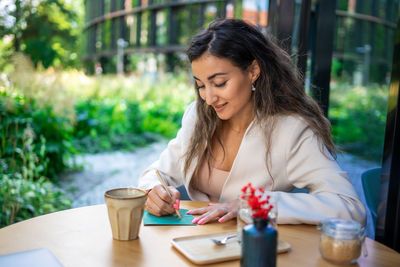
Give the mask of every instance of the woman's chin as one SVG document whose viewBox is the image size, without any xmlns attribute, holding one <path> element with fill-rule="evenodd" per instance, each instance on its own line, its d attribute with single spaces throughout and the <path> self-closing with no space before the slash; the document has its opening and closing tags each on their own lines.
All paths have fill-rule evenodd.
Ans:
<svg viewBox="0 0 400 267">
<path fill-rule="evenodd" d="M 219 119 L 224 120 L 228 120 L 232 117 L 228 115 L 223 113 L 224 112 L 218 113 L 219 112 L 216 113 Z"/>
</svg>

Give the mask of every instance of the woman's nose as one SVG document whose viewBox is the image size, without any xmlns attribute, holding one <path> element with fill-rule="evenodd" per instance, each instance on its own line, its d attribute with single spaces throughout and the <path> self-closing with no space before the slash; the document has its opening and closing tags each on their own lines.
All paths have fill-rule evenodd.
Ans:
<svg viewBox="0 0 400 267">
<path fill-rule="evenodd" d="M 218 99 L 218 98 L 215 93 L 213 89 L 211 88 L 206 88 L 205 93 L 206 100 L 205 98 L 205 100 L 208 105 L 211 105 L 215 103 Z"/>
</svg>

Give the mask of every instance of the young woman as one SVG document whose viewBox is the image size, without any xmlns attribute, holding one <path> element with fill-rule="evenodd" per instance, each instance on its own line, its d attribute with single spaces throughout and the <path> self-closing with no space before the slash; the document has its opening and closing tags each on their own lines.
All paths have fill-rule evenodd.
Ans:
<svg viewBox="0 0 400 267">
<path fill-rule="evenodd" d="M 305 94 L 300 77 L 287 54 L 257 29 L 241 20 L 227 19 L 215 21 L 204 31 L 195 36 L 188 49 L 187 54 L 191 63 L 197 96 L 197 100 L 189 106 L 183 117 L 181 129 L 157 161 L 144 171 L 139 180 L 139 188 L 150 189 L 146 206 L 147 210 L 154 215 L 160 216 L 173 213 L 173 205 L 180 194 L 174 187 L 184 184 L 192 200 L 220 202 L 203 208 L 189 211 L 192 215 L 200 215 L 194 222 L 201 224 L 216 221 L 223 222 L 236 217 L 237 211 L 237 197 L 241 193 L 240 189 L 250 181 L 254 187 L 263 187 L 279 200 L 278 223 L 303 223 L 316 224 L 327 217 L 339 217 L 347 219 L 353 219 L 365 224 L 365 210 L 345 173 L 341 171 L 336 161 L 335 147 L 332 141 L 330 123 L 324 116 L 315 101 Z M 155 170 L 159 171 L 168 185 L 172 198 L 168 195 L 158 181 Z M 309 193 L 290 193 L 294 187 L 308 189 Z"/>
</svg>

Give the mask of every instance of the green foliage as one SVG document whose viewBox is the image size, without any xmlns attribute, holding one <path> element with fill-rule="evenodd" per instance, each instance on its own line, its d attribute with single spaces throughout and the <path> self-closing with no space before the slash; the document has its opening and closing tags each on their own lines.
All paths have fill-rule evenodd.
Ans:
<svg viewBox="0 0 400 267">
<path fill-rule="evenodd" d="M 8 166 L 8 173 L 21 172 L 21 162 L 26 161 L 41 167 L 41 174 L 51 177 L 56 177 L 56 175 L 66 168 L 64 158 L 70 152 L 72 152 L 69 142 L 71 138 L 71 128 L 62 126 L 67 122 L 67 119 L 55 116 L 51 111 L 44 109 L 35 109 L 35 103 L 21 105 L 17 109 L 9 110 L 0 104 L 0 116 L 1 118 L 0 131 L 1 144 L 0 149 L 0 157 Z M 19 101 L 16 99 L 6 99 L 10 97 L 1 92 L 0 97 L 0 102 L 3 103 L 10 101 Z M 35 159 L 26 156 L 27 150 L 31 150 L 41 156 Z M 41 133 L 37 138 L 34 133 Z M 43 146 L 46 146 L 46 150 L 43 150 Z"/>
<path fill-rule="evenodd" d="M 180 127 L 180 122 L 183 115 L 183 110 L 172 113 L 168 106 L 169 105 L 159 105 L 147 110 L 145 118 L 144 118 L 142 127 L 146 131 L 158 133 L 164 135 L 165 137 L 172 138 L 176 136 L 176 134 Z"/>
<path fill-rule="evenodd" d="M 4 72 L 8 73 L 12 67 L 12 64 L 10 64 L 10 59 L 12 56 L 14 52 L 14 51 L 12 44 L 12 40 L 11 42 L 10 38 L 0 38 L 0 70 L 4 70 Z"/>
<path fill-rule="evenodd" d="M 82 31 L 83 25 L 83 5 L 82 1 L 44 0 L 33 1 L 25 0 L 16 0 L 5 4 L 5 9 L 0 15 L 0 36 L 6 36 L 11 37 L 13 44 L 13 49 L 17 52 L 23 52 L 29 56 L 36 67 L 41 65 L 46 68 L 50 66 L 77 67 L 80 65 L 79 55 L 81 48 L 81 41 L 79 37 Z M 0 55 L 6 59 L 7 55 Z"/>
<path fill-rule="evenodd" d="M 182 75 L 168 76 L 160 77 L 157 84 L 144 77 L 103 76 L 91 79 L 86 85 L 85 95 L 80 95 L 76 107 L 76 123 L 74 129 L 74 145 L 79 151 L 90 152 L 95 152 L 111 150 L 132 149 L 155 140 L 157 134 L 170 138 L 174 137 L 179 129 L 182 116 L 185 108 L 193 99 L 193 91 L 188 85 L 187 77 Z"/>
<path fill-rule="evenodd" d="M 8 137 L 4 135 L 4 130 L 2 134 L 1 165 L 0 174 L 14 174 L 16 177 L 33 180 L 41 177 L 47 170 L 49 160 L 46 156 L 46 139 L 41 135 L 40 142 L 40 147 L 36 148 L 36 144 L 34 142 L 34 133 L 29 123 L 23 131 L 22 136 L 17 133 L 11 145 L 13 147 L 6 146 L 4 141 Z"/>
<path fill-rule="evenodd" d="M 30 158 L 25 158 L 26 152 L 31 151 L 40 157 L 36 159 L 34 164 L 41 169 L 40 175 L 55 179 L 58 173 L 66 169 L 66 157 L 74 151 L 71 145 L 72 135 L 72 119 L 69 115 L 70 109 L 64 101 L 68 102 L 68 98 L 62 96 L 63 92 L 53 83 L 48 84 L 44 83 L 47 77 L 41 77 L 21 68 L 18 64 L 22 64 L 26 67 L 28 63 L 24 61 L 21 61 L 15 66 L 17 74 L 8 80 L 6 75 L 0 83 L 0 158 L 8 167 L 0 172 L 6 174 L 23 173 L 24 160 L 28 160 Z M 30 178 L 36 179 L 39 178 L 39 172 Z M 19 75 L 23 75 L 23 79 L 19 80 Z M 46 147 L 45 151 L 42 146 Z"/>
<path fill-rule="evenodd" d="M 337 8 L 340 10 L 347 10 L 348 8 L 348 1 L 346 0 L 339 0 L 337 4 Z"/>
<path fill-rule="evenodd" d="M 129 77 L 110 75 L 89 77 L 79 72 L 58 72 L 50 69 L 43 72 L 35 72 L 28 62 L 20 57 L 14 58 L 15 70 L 10 76 L 10 84 L 3 89 L 4 93 L 2 103 L 10 103 L 2 106 L 3 130 L 9 133 L 8 141 L 7 157 L 11 158 L 13 151 L 11 138 L 21 135 L 9 130 L 16 127 L 15 120 L 19 121 L 18 128 L 23 130 L 29 122 L 34 131 L 45 138 L 47 147 L 46 156 L 50 161 L 45 175 L 53 178 L 66 167 L 65 158 L 77 151 L 86 152 L 96 152 L 120 149 L 131 149 L 155 140 L 155 133 L 170 138 L 174 136 L 179 128 L 182 115 L 186 106 L 194 99 L 193 90 L 189 85 L 188 75 L 164 75 L 157 78 L 155 76 Z M 36 141 L 40 142 L 40 135 Z"/>
<path fill-rule="evenodd" d="M 71 201 L 58 189 L 54 187 L 52 183 L 43 178 L 35 181 L 28 179 L 13 177 L 6 175 L 0 175 L 0 202 L 1 206 L 0 221 L 0 227 L 37 216 L 64 209 L 71 208 Z"/>
<path fill-rule="evenodd" d="M 380 161 L 382 157 L 384 136 L 387 111 L 387 96 L 388 94 L 386 86 L 357 87 L 353 88 L 347 84 L 339 84 L 331 88 L 329 116 L 332 124 L 332 133 L 335 143 L 339 144 L 340 148 L 346 151 L 371 160 Z"/>
<path fill-rule="evenodd" d="M 74 138 L 75 136 L 74 146 L 80 151 L 92 153 L 111 150 L 131 150 L 138 146 L 143 145 L 154 140 L 143 134 L 142 127 L 142 121 L 143 115 L 139 107 L 139 103 L 135 102 L 127 102 L 121 99 L 111 99 L 98 97 L 92 97 L 86 100 L 79 101 L 76 106 L 77 119 L 74 129 Z"/>
<path fill-rule="evenodd" d="M 340 61 L 333 59 L 332 60 L 331 75 L 333 79 L 338 79 L 341 75 L 343 68 L 343 63 Z"/>
<path fill-rule="evenodd" d="M 45 137 L 41 134 L 39 143 L 35 142 L 35 133 L 30 124 L 36 121 L 32 118 L 27 118 L 23 116 L 3 116 L 5 109 L 2 108 L 0 134 L 1 141 L 0 160 L 0 202 L 1 206 L 0 221 L 0 227 L 30 218 L 36 216 L 72 207 L 71 206 L 71 201 L 58 189 L 43 176 L 49 171 L 49 162 L 55 162 L 52 158 L 48 156 Z M 4 97 L 5 93 L 2 90 L 2 97 L 0 103 L 8 103 Z"/>
</svg>

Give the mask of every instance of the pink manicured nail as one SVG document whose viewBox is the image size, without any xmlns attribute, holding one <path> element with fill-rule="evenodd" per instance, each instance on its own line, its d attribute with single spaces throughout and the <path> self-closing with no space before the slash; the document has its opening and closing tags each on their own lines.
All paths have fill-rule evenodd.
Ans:
<svg viewBox="0 0 400 267">
<path fill-rule="evenodd" d="M 178 198 L 175 203 L 176 203 L 177 209 L 179 209 L 180 205 L 180 201 Z"/>
<path fill-rule="evenodd" d="M 191 214 L 192 210 L 190 210 L 185 213 L 187 214 Z"/>
<path fill-rule="evenodd" d="M 194 224 L 198 222 L 199 220 L 199 218 L 196 218 L 192 220 L 193 225 Z"/>
<path fill-rule="evenodd" d="M 202 219 L 197 223 L 199 224 L 203 224 L 205 221 L 204 217 L 203 219 Z"/>
<path fill-rule="evenodd" d="M 217 221 L 221 223 L 225 221 L 224 217 L 221 218 Z"/>
<path fill-rule="evenodd" d="M 174 209 L 179 210 L 179 208 L 177 204 L 175 204 L 173 205 Z"/>
</svg>

